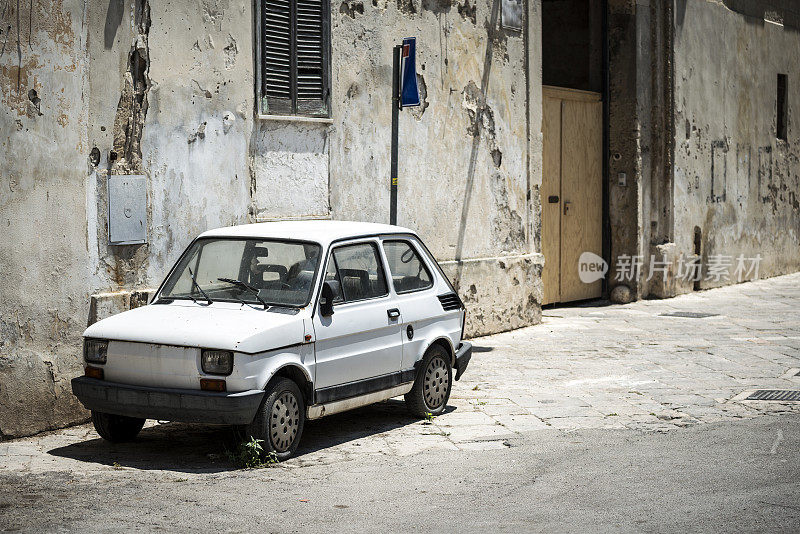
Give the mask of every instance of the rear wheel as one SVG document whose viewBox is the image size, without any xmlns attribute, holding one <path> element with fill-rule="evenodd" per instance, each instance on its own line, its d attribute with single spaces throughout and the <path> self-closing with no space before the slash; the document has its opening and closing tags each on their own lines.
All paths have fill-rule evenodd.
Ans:
<svg viewBox="0 0 800 534">
<path fill-rule="evenodd" d="M 452 368 L 450 355 L 442 346 L 437 344 L 430 347 L 426 353 L 412 389 L 404 398 L 410 413 L 423 418 L 429 414 L 436 415 L 443 413 L 451 392 L 452 382 Z"/>
<path fill-rule="evenodd" d="M 92 410 L 91 417 L 94 426 L 98 434 L 104 439 L 111 442 L 124 442 L 134 440 L 144 425 L 145 419 L 109 414 Z"/>
<path fill-rule="evenodd" d="M 303 431 L 305 419 L 305 405 L 299 388 L 295 382 L 286 378 L 279 378 L 268 386 L 264 400 L 253 421 L 247 428 L 248 435 L 263 441 L 262 446 L 267 453 L 274 453 L 278 460 L 288 459 L 296 451 Z"/>
</svg>

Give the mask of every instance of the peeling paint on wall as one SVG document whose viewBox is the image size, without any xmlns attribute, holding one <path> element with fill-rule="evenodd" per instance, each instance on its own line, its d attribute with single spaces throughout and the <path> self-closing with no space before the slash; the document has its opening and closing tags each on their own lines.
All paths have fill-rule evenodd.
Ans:
<svg viewBox="0 0 800 534">
<path fill-rule="evenodd" d="M 127 69 L 123 76 L 123 87 L 117 107 L 117 113 L 113 127 L 113 151 L 111 155 L 111 174 L 142 174 L 142 161 L 141 140 L 148 107 L 147 94 L 150 87 L 150 81 L 148 77 L 149 63 L 148 35 L 151 23 L 149 0 L 135 0 L 135 25 L 137 33 L 129 55 Z"/>
<path fill-rule="evenodd" d="M 340 5 L 339 12 L 348 16 L 353 19 L 355 19 L 357 14 L 362 16 L 364 13 L 364 6 L 362 2 L 347 1 L 343 1 Z"/>
</svg>

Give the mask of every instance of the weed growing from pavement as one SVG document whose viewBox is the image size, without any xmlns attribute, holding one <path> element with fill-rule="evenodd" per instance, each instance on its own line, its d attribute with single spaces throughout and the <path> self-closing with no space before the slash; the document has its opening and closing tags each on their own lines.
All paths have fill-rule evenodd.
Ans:
<svg viewBox="0 0 800 534">
<path fill-rule="evenodd" d="M 425 415 L 425 420 L 421 423 L 425 425 L 430 425 L 432 424 L 434 419 L 434 415 L 430 412 L 426 412 Z"/>
<path fill-rule="evenodd" d="M 226 454 L 229 460 L 242 468 L 263 468 L 279 463 L 274 452 L 265 453 L 262 440 L 251 437 L 249 440 L 241 441 L 233 451 L 226 450 Z"/>
</svg>

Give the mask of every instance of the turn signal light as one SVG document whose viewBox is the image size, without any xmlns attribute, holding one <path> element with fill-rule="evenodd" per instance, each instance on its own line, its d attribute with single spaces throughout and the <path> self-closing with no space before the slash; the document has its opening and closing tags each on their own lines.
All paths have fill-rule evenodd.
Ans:
<svg viewBox="0 0 800 534">
<path fill-rule="evenodd" d="M 97 379 L 102 380 L 104 379 L 104 373 L 103 369 L 89 366 L 85 366 L 85 376 L 88 377 Z"/>
<path fill-rule="evenodd" d="M 225 380 L 213 379 L 200 379 L 201 390 L 220 392 L 226 392 L 226 384 Z"/>
</svg>

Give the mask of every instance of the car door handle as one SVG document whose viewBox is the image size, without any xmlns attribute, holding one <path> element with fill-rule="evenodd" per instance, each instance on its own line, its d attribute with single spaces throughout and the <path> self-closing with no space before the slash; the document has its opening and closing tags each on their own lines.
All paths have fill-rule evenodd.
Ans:
<svg viewBox="0 0 800 534">
<path fill-rule="evenodd" d="M 395 308 L 387 310 L 387 314 L 390 319 L 395 319 L 399 318 L 400 314 L 400 313 L 399 309 Z"/>
</svg>

